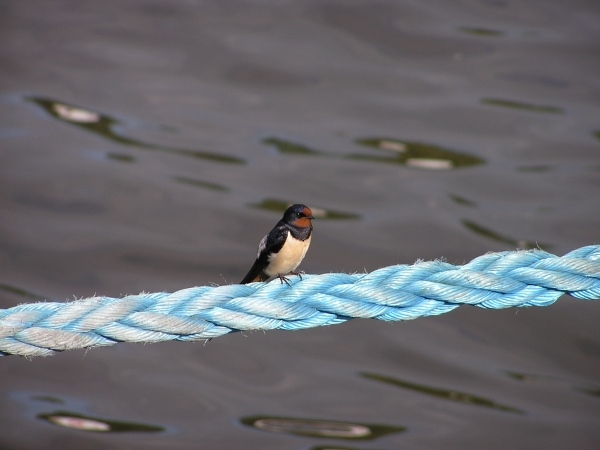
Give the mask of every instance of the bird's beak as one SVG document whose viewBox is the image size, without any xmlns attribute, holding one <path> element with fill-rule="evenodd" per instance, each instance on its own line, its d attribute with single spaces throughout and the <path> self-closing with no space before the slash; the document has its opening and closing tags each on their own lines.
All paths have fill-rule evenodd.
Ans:
<svg viewBox="0 0 600 450">
<path fill-rule="evenodd" d="M 310 216 L 306 216 L 306 218 L 312 220 L 316 218 L 312 215 L 308 215 Z"/>
</svg>

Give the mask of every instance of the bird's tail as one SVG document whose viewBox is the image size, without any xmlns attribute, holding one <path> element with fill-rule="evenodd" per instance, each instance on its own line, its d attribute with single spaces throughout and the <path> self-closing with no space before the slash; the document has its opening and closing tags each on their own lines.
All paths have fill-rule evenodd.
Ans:
<svg viewBox="0 0 600 450">
<path fill-rule="evenodd" d="M 245 284 L 255 282 L 261 282 L 267 280 L 269 277 L 262 270 L 259 265 L 257 260 L 252 267 L 245 277 L 241 280 L 240 284 Z"/>
</svg>

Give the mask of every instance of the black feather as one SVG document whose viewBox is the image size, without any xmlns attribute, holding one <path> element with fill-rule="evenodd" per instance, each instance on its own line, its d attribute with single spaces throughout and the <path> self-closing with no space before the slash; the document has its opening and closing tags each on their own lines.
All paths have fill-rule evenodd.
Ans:
<svg viewBox="0 0 600 450">
<path fill-rule="evenodd" d="M 269 263 L 269 256 L 273 253 L 278 253 L 282 248 L 287 236 L 288 228 L 280 221 L 275 228 L 273 228 L 265 238 L 266 239 L 264 248 L 260 252 L 248 273 L 239 284 L 244 284 L 259 281 L 265 281 L 270 277 L 264 273 Z"/>
</svg>

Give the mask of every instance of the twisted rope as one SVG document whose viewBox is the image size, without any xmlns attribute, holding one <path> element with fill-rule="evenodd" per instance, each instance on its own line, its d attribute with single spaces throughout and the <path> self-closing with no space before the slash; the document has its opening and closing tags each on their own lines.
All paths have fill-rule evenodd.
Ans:
<svg viewBox="0 0 600 450">
<path fill-rule="evenodd" d="M 457 266 L 441 261 L 418 262 L 413 265 L 390 266 L 365 274 L 332 273 L 291 278 L 289 286 L 276 279 L 272 282 L 214 287 L 206 286 L 185 289 L 172 293 L 142 293 L 121 298 L 95 297 L 67 303 L 47 302 L 24 304 L 0 311 L 0 355 L 45 356 L 64 350 L 112 345 L 118 342 L 156 342 L 170 340 L 191 341 L 206 340 L 238 330 L 294 330 L 341 323 L 353 318 L 371 318 L 389 321 L 407 320 L 448 312 L 463 304 L 496 309 L 521 306 L 548 306 L 565 293 L 580 299 L 600 299 L 600 246 L 586 246 L 561 257 L 539 250 L 492 253 L 481 256 L 462 266 Z"/>
</svg>

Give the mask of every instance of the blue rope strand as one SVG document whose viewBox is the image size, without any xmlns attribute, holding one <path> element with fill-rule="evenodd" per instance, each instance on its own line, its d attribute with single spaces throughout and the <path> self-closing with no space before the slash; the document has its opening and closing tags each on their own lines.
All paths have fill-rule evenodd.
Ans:
<svg viewBox="0 0 600 450">
<path fill-rule="evenodd" d="M 0 355 L 45 356 L 64 350 L 112 345 L 118 342 L 157 342 L 170 340 L 191 341 L 206 340 L 241 330 L 295 330 L 341 323 L 353 318 L 371 318 L 388 321 L 399 321 L 446 313 L 464 304 L 493 309 L 528 306 L 548 306 L 565 293 L 580 299 L 600 299 L 600 246 L 586 246 L 559 257 L 540 250 L 502 252 L 485 254 L 460 267 L 441 261 L 418 262 L 413 265 L 390 266 L 365 274 L 332 273 L 291 278 L 289 286 L 276 279 L 272 282 L 214 287 L 206 286 L 183 289 L 174 293 L 144 293 L 121 298 L 95 297 L 67 303 L 47 302 L 24 304 L 0 311 Z"/>
</svg>

